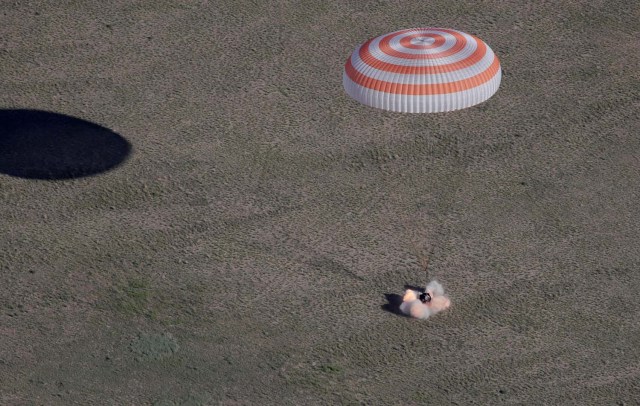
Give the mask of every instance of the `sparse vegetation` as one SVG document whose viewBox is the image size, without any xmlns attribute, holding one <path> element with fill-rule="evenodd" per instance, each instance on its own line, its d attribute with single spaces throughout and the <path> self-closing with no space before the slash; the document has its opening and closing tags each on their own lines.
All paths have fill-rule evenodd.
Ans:
<svg viewBox="0 0 640 406">
<path fill-rule="evenodd" d="M 3 109 L 35 109 L 76 117 L 75 140 L 83 141 L 95 124 L 132 145 L 126 159 L 92 176 L 47 181 L 5 174 L 15 161 L 0 166 L 0 404 L 236 405 L 401 404 L 638 404 L 640 373 L 633 363 L 640 353 L 640 271 L 640 219 L 639 14 L 638 2 L 613 0 L 605 2 L 415 1 L 260 1 L 48 2 L 0 2 L 0 104 Z M 461 111 L 430 115 L 395 114 L 359 105 L 343 92 L 341 74 L 346 59 L 357 45 L 371 37 L 399 29 L 428 25 L 449 27 L 477 35 L 494 50 L 506 72 L 499 91 L 485 103 Z M 421 323 L 384 310 L 385 298 L 400 294 L 405 284 L 423 286 L 426 278 L 418 260 L 422 249 L 430 253 L 429 276 L 445 284 L 453 306 L 441 316 Z M 0 113 L 0 160 L 16 156 L 2 137 L 32 131 L 46 142 L 63 142 L 47 132 L 47 121 L 14 123 Z M 108 142 L 87 152 L 88 162 L 104 158 Z"/>
</svg>

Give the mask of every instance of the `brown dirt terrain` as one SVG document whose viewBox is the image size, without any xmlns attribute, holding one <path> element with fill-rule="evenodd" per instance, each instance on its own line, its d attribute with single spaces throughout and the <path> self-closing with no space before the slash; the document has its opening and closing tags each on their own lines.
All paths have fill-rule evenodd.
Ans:
<svg viewBox="0 0 640 406">
<path fill-rule="evenodd" d="M 80 134 L 87 123 L 107 141 L 118 135 L 131 145 L 91 176 L 46 179 L 16 175 L 11 142 L 4 140 L 6 170 L 0 174 L 0 396 L 1 405 L 129 405 L 502 404 L 607 405 L 640 403 L 640 115 L 640 7 L 636 1 L 484 2 L 420 1 L 140 1 L 78 2 L 0 2 L 0 123 L 12 122 L 8 111 L 27 109 L 53 112 L 81 120 L 72 123 Z M 500 58 L 505 75 L 499 92 L 486 103 L 461 111 L 430 115 L 389 113 L 361 105 L 347 97 L 341 85 L 343 64 L 358 43 L 387 32 L 419 26 L 449 27 L 471 33 L 486 41 Z M 453 301 L 452 308 L 426 321 L 410 320 L 383 309 L 387 296 L 426 282 L 419 261 L 430 254 L 430 276 L 441 281 Z"/>
</svg>

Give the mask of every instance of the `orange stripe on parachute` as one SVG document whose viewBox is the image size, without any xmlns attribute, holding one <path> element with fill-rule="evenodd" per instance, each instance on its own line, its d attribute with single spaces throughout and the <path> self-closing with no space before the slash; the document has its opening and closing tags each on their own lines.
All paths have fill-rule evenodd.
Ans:
<svg viewBox="0 0 640 406">
<path fill-rule="evenodd" d="M 402 38 L 399 42 L 400 45 L 406 48 L 422 50 L 423 49 L 432 49 L 441 46 L 446 42 L 445 38 L 441 35 L 433 33 L 423 34 L 417 33 Z M 419 37 L 428 37 L 434 39 L 434 43 L 427 45 L 416 45 L 411 43 L 411 40 Z"/>
<path fill-rule="evenodd" d="M 406 59 L 437 59 L 452 55 L 463 49 L 467 43 L 466 37 L 460 33 L 455 31 L 443 29 L 438 29 L 438 31 L 445 32 L 455 37 L 456 41 L 453 47 L 442 52 L 431 54 L 409 54 L 398 51 L 392 48 L 390 44 L 391 40 L 395 37 L 402 34 L 402 32 L 385 36 L 378 45 L 381 51 L 390 56 Z M 368 40 L 365 47 L 368 51 L 368 45 L 378 37 Z M 480 41 L 474 37 L 477 42 Z"/>
<path fill-rule="evenodd" d="M 362 61 L 373 68 L 387 72 L 407 74 L 429 74 L 450 72 L 466 68 L 480 61 L 487 54 L 487 45 L 482 41 L 474 37 L 478 45 L 476 49 L 470 56 L 463 60 L 447 64 L 430 66 L 411 66 L 399 65 L 382 61 L 371 54 L 368 49 L 372 39 L 359 48 L 359 56 Z M 447 51 L 452 51 L 457 45 Z M 432 55 L 440 55 L 438 54 L 429 54 Z"/>
<path fill-rule="evenodd" d="M 492 64 L 484 71 L 472 77 L 465 79 L 446 83 L 424 84 L 404 84 L 385 81 L 372 78 L 365 75 L 354 68 L 349 57 L 345 66 L 345 71 L 348 77 L 355 83 L 359 85 L 374 90 L 394 94 L 410 95 L 414 96 L 423 95 L 434 95 L 454 93 L 468 90 L 481 85 L 492 79 L 498 72 L 500 68 L 500 64 L 498 58 L 494 57 Z"/>
</svg>

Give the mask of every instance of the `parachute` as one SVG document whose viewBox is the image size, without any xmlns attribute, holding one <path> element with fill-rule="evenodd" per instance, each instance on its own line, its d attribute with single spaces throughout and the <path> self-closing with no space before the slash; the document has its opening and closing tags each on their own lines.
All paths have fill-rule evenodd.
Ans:
<svg viewBox="0 0 640 406">
<path fill-rule="evenodd" d="M 354 99 L 366 105 L 390 111 L 414 113 L 430 113 L 452 111 L 472 106 L 487 100 L 498 91 L 501 80 L 501 66 L 497 57 L 488 45 L 477 37 L 456 30 L 440 28 L 417 28 L 402 30 L 372 38 L 355 49 L 344 65 L 343 85 L 346 92 Z"/>
</svg>

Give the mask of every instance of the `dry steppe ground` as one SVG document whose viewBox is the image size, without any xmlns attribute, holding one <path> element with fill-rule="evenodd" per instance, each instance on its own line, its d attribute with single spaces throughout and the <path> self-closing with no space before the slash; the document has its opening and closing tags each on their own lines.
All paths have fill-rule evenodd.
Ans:
<svg viewBox="0 0 640 406">
<path fill-rule="evenodd" d="M 97 171 L 40 179 L 15 160 L 18 141 L 4 139 L 0 184 L 0 405 L 182 405 L 469 404 L 640 405 L 640 64 L 640 6 L 637 1 L 264 1 L 22 1 L 0 2 L 0 140 L 10 132 L 57 140 L 47 121 L 24 120 L 16 127 L 15 113 L 37 118 L 49 111 L 69 120 L 76 140 L 89 137 L 83 127 L 120 137 L 131 147 Z M 498 94 L 483 104 L 461 111 L 431 115 L 390 113 L 360 105 L 347 96 L 341 86 L 343 63 L 358 43 L 387 32 L 419 26 L 449 27 L 473 34 L 487 42 L 500 59 L 505 73 Z M 420 264 L 425 255 L 430 257 L 429 274 L 443 284 L 454 302 L 452 308 L 424 322 L 399 316 L 383 306 L 406 286 L 426 283 Z M 108 143 L 92 151 L 107 158 Z"/>
</svg>

